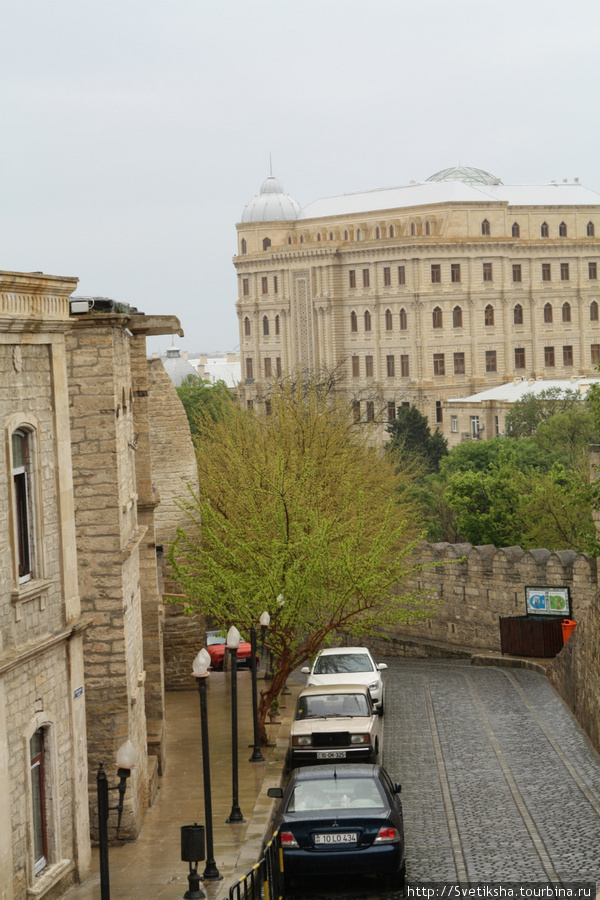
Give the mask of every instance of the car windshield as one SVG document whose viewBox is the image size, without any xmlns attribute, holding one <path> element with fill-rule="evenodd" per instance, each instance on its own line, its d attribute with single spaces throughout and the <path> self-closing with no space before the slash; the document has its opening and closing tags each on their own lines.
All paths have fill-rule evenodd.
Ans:
<svg viewBox="0 0 600 900">
<path fill-rule="evenodd" d="M 298 701 L 295 718 L 299 720 L 314 718 L 331 717 L 339 716 L 344 717 L 364 717 L 370 715 L 367 699 L 364 694 L 333 694 L 311 695 L 301 696 Z"/>
<path fill-rule="evenodd" d="M 207 635 L 207 645 L 222 645 L 226 644 L 226 636 L 220 635 L 217 633 L 212 633 L 208 632 Z"/>
<path fill-rule="evenodd" d="M 319 780 L 298 782 L 290 796 L 286 812 L 291 813 L 297 812 L 347 808 L 360 809 L 372 809 L 387 806 L 381 790 L 375 779 L 367 777 L 345 778 L 335 778 Z"/>
<path fill-rule="evenodd" d="M 373 665 L 368 655 L 364 653 L 342 654 L 322 654 L 316 661 L 313 674 L 319 675 L 345 673 L 369 672 L 373 670 Z"/>
</svg>

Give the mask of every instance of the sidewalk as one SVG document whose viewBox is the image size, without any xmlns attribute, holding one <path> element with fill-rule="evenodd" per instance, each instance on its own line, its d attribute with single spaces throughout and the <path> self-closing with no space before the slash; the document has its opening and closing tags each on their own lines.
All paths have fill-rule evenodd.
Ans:
<svg viewBox="0 0 600 900">
<path fill-rule="evenodd" d="M 246 822 L 232 825 L 226 823 L 232 804 L 231 725 L 230 684 L 228 674 L 211 672 L 207 696 L 209 728 L 214 857 L 223 880 L 202 882 L 202 889 L 210 900 L 228 897 L 229 886 L 257 863 L 275 803 L 266 796 L 266 787 L 279 786 L 296 697 L 303 684 L 290 681 L 290 695 L 281 697 L 281 724 L 267 725 L 271 746 L 261 749 L 266 762 L 249 762 L 253 747 L 251 680 L 250 671 L 240 670 L 238 674 L 238 713 L 239 805 Z M 155 803 L 148 811 L 139 838 L 134 842 L 109 846 L 111 900 L 177 900 L 188 890 L 188 863 L 180 861 L 180 826 L 205 823 L 199 697 L 197 689 L 186 692 L 171 692 L 166 695 L 166 764 Z M 93 874 L 87 881 L 66 893 L 67 900 L 100 900 L 98 849 L 93 849 Z M 201 862 L 198 869 L 202 874 L 205 864 Z"/>
</svg>

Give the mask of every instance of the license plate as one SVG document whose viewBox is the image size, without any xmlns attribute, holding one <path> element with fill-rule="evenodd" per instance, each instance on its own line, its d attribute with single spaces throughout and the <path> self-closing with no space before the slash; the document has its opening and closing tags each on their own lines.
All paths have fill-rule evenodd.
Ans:
<svg viewBox="0 0 600 900">
<path fill-rule="evenodd" d="M 342 832 L 334 832 L 336 833 L 320 834 L 314 835 L 314 841 L 315 845 L 321 845 L 344 844 L 356 843 L 358 838 L 356 833 L 350 832 L 346 833 Z"/>
<path fill-rule="evenodd" d="M 346 751 L 317 751 L 317 759 L 346 759 Z"/>
</svg>

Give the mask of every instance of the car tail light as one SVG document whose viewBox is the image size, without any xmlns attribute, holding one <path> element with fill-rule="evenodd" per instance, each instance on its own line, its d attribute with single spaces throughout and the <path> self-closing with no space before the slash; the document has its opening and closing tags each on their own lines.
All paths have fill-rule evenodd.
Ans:
<svg viewBox="0 0 600 900">
<path fill-rule="evenodd" d="M 281 831 L 280 834 L 280 839 L 282 848 L 296 848 L 299 846 L 291 831 Z"/>
<path fill-rule="evenodd" d="M 370 744 L 370 734 L 352 734 L 350 740 L 351 744 Z"/>
<path fill-rule="evenodd" d="M 374 841 L 375 844 L 394 843 L 399 842 L 400 838 L 398 831 L 392 827 L 381 827 Z"/>
</svg>

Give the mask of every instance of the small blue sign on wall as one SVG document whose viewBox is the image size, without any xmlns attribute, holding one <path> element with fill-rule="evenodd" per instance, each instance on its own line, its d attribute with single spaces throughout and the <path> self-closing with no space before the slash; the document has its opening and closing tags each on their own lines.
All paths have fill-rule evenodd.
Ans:
<svg viewBox="0 0 600 900">
<path fill-rule="evenodd" d="M 74 694 L 74 698 L 76 699 L 82 696 L 83 694 L 83 686 L 80 686 L 75 689 Z"/>
<path fill-rule="evenodd" d="M 571 604 L 570 589 L 565 587 L 538 586 L 540 587 L 525 587 L 526 603 L 526 615 L 566 618 L 571 616 Z"/>
</svg>

